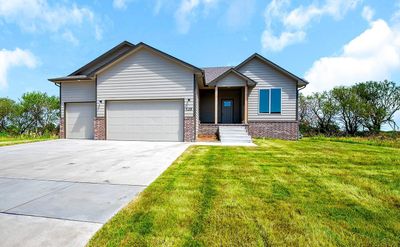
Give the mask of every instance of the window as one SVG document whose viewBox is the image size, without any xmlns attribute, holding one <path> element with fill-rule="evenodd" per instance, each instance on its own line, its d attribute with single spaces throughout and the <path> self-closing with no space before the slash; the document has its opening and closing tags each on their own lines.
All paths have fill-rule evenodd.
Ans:
<svg viewBox="0 0 400 247">
<path fill-rule="evenodd" d="M 271 107 L 270 112 L 273 113 L 281 113 L 281 89 L 279 89 L 273 88 L 275 89 L 271 89 Z"/>
<path fill-rule="evenodd" d="M 260 102 L 259 109 L 260 113 L 269 113 L 269 96 L 270 90 L 261 89 L 260 92 L 259 98 Z"/>
<path fill-rule="evenodd" d="M 231 107 L 232 105 L 232 101 L 223 101 L 223 106 L 226 107 Z"/>
<path fill-rule="evenodd" d="M 279 88 L 274 88 L 270 89 L 261 89 L 259 92 L 259 112 L 262 113 L 281 113 L 281 89 Z"/>
</svg>

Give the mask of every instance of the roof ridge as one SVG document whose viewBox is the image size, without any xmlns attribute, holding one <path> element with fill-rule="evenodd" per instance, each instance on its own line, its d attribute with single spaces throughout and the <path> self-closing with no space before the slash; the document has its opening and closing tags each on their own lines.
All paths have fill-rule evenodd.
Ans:
<svg viewBox="0 0 400 247">
<path fill-rule="evenodd" d="M 201 67 L 204 68 L 233 68 L 236 66 L 209 66 L 207 67 Z"/>
<path fill-rule="evenodd" d="M 115 46 L 103 53 L 99 56 L 95 58 L 83 66 L 76 70 L 70 74 L 68 75 L 71 76 L 76 75 L 80 73 L 92 65 L 101 60 L 108 55 L 116 51 L 125 45 L 125 46 L 129 46 L 133 48 L 136 46 L 136 45 L 126 40 L 121 42 Z"/>
</svg>

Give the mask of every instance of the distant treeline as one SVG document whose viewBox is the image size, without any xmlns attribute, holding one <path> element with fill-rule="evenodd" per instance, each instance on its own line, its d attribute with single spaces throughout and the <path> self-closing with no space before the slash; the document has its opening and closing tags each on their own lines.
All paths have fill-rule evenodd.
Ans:
<svg viewBox="0 0 400 247">
<path fill-rule="evenodd" d="M 59 98 L 55 96 L 49 96 L 45 93 L 37 92 L 29 92 L 23 94 L 21 98 L 17 101 L 7 98 L 0 98 L 0 133 L 12 135 L 32 135 L 57 134 L 58 130 L 59 122 L 60 107 Z"/>
<path fill-rule="evenodd" d="M 318 134 L 329 135 L 357 135 L 376 134 L 380 132 L 383 125 L 390 125 L 394 130 L 399 129 L 394 119 L 394 114 L 400 110 L 400 87 L 393 82 L 386 80 L 382 82 L 370 81 L 356 84 L 349 87 L 335 87 L 334 89 L 320 93 L 314 93 L 308 96 L 300 95 L 299 102 L 299 110 L 300 130 L 303 135 L 314 135 Z"/>
</svg>

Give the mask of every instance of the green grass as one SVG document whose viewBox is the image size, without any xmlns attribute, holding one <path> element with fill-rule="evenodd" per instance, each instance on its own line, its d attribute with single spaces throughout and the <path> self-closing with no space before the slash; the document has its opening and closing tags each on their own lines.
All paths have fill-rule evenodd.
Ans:
<svg viewBox="0 0 400 247">
<path fill-rule="evenodd" d="M 57 137 L 55 136 L 39 136 L 35 137 L 29 136 L 7 136 L 3 135 L 1 136 L 0 137 L 0 147 L 2 146 L 6 146 L 20 144 L 29 143 L 33 142 L 44 141 L 48 140 L 57 139 Z"/>
<path fill-rule="evenodd" d="M 364 137 L 334 137 L 330 138 L 318 136 L 310 138 L 318 141 L 318 139 L 323 140 L 327 140 L 335 142 L 357 143 L 378 146 L 393 147 L 400 148 L 400 134 L 397 133 L 393 134 L 382 134 L 374 136 Z"/>
<path fill-rule="evenodd" d="M 400 149 L 378 145 L 368 142 L 343 142 L 337 139 L 306 138 L 298 142 L 275 140 L 256 140 L 258 147 L 195 146 L 190 148 L 153 183 L 140 194 L 138 198 L 121 211 L 98 231 L 88 244 L 90 246 L 305 246 L 398 246 L 400 242 Z"/>
</svg>

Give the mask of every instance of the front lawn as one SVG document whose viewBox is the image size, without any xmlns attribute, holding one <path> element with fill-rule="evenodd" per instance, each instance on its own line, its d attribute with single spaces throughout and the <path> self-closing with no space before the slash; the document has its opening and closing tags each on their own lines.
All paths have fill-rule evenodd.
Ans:
<svg viewBox="0 0 400 247">
<path fill-rule="evenodd" d="M 306 139 L 297 142 L 276 140 L 256 140 L 258 147 L 192 146 L 134 201 L 122 210 L 101 229 L 89 242 L 88 246 L 277 246 L 397 246 L 400 242 L 400 149 L 395 147 L 387 147 L 367 142 L 346 142 L 324 139 Z"/>
<path fill-rule="evenodd" d="M 2 135 L 4 136 L 0 136 L 0 147 L 2 146 L 6 146 L 18 144 L 29 143 L 33 142 L 44 141 L 58 138 L 54 136 L 40 136 L 36 137 L 26 136 L 6 136 Z"/>
</svg>

